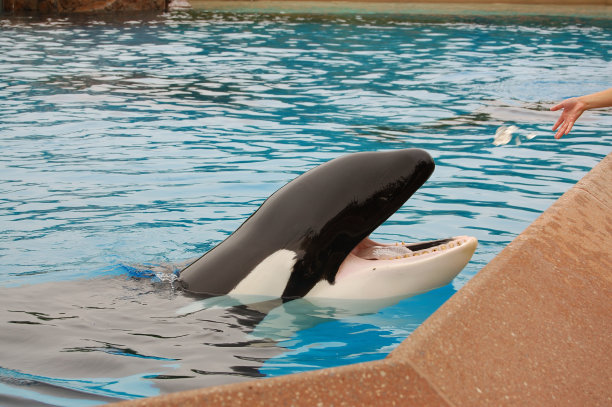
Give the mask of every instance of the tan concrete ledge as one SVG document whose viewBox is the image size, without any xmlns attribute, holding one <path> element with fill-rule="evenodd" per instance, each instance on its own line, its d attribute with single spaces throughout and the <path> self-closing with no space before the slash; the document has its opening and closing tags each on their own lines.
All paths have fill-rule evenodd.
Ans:
<svg viewBox="0 0 612 407">
<path fill-rule="evenodd" d="M 574 16 L 608 18 L 612 16 L 612 0 L 437 0 L 284 0 L 0 0 L 0 11 L 11 13 L 20 13 L 24 12 L 44 14 L 59 13 L 104 12 L 177 10 L 192 8 L 200 10 L 259 12 L 315 13 L 372 13 L 461 15 L 482 14 L 508 14 L 562 16 Z"/>
<path fill-rule="evenodd" d="M 278 377 L 172 394 L 152 398 L 113 404 L 118 407 L 155 406 L 247 406 L 251 407 L 290 406 L 377 406 L 386 405 L 405 406 L 409 405 L 432 406 L 449 406 L 441 395 L 408 364 L 401 361 L 384 360 L 379 361 Z"/>
<path fill-rule="evenodd" d="M 407 360 L 456 406 L 490 405 L 545 406 L 612 406 L 612 153 L 579 182 L 561 197 L 391 354 L 390 359 Z"/>
<path fill-rule="evenodd" d="M 448 15 L 452 16 L 479 15 L 562 16 L 571 17 L 612 18 L 612 0 L 503 0 L 499 1 L 479 0 L 466 1 L 460 0 L 423 0 L 419 1 L 411 0 L 292 0 L 188 0 L 193 9 L 208 11 L 256 12 L 265 13 L 328 14 L 362 13 L 367 14 L 420 15 Z"/>
<path fill-rule="evenodd" d="M 612 152 L 572 188 L 561 197 L 384 360 L 209 388 L 120 403 L 116 406 L 359 406 L 612 406 L 612 206 Z"/>
</svg>

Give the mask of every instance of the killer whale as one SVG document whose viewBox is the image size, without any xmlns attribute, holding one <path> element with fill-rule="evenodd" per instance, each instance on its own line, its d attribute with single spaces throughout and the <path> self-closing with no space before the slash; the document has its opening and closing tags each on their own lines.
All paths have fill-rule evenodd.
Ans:
<svg viewBox="0 0 612 407">
<path fill-rule="evenodd" d="M 176 282 L 178 287 L 190 294 L 202 296 L 262 296 L 289 300 L 303 297 L 310 298 L 372 299 L 406 297 L 448 284 L 468 262 L 478 244 L 474 237 L 463 236 L 411 244 L 383 244 L 372 241 L 367 237 L 403 205 L 429 178 L 436 165 L 428 153 L 419 149 L 397 150 L 353 153 L 339 157 L 318 166 L 297 177 L 274 193 L 230 236 L 182 270 Z"/>
</svg>

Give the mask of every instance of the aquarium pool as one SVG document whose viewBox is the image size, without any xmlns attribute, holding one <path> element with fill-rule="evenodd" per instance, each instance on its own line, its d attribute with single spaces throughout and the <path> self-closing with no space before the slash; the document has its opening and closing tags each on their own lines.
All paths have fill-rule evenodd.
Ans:
<svg viewBox="0 0 612 407">
<path fill-rule="evenodd" d="M 0 366 L 0 404 L 81 406 L 384 358 L 391 350 L 612 149 L 612 116 L 609 110 L 586 112 L 570 135 L 556 141 L 550 129 L 557 116 L 547 109 L 561 99 L 611 86 L 612 22 L 603 19 L 481 16 L 299 15 L 192 12 L 117 17 L 38 18 L 0 16 Z M 307 323 L 261 324 L 261 312 L 215 304 L 194 313 L 179 313 L 195 301 L 174 291 L 166 273 L 213 247 L 244 221 L 271 193 L 302 172 L 344 153 L 414 147 L 426 149 L 438 165 L 431 179 L 373 236 L 381 241 L 422 240 L 465 234 L 477 237 L 480 244 L 471 262 L 450 285 L 369 314 L 353 315 L 326 308 L 307 309 Z M 501 125 L 517 127 L 509 144 L 495 146 L 492 139 Z"/>
</svg>

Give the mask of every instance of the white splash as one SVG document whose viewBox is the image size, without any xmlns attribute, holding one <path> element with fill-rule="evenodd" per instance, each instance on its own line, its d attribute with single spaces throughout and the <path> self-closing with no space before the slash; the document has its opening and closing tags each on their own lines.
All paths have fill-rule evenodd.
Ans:
<svg viewBox="0 0 612 407">
<path fill-rule="evenodd" d="M 510 126 L 501 126 L 497 129 L 494 137 L 493 144 L 496 146 L 506 145 L 512 141 L 514 133 L 518 132 L 515 138 L 515 145 L 521 145 L 521 133 L 519 128 L 514 125 Z M 522 136 L 528 140 L 533 139 L 537 135 L 534 133 L 529 133 Z"/>
</svg>

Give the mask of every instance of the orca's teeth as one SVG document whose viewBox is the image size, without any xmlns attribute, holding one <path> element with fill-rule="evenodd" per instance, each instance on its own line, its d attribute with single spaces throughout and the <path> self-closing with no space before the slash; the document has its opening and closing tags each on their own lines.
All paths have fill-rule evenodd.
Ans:
<svg viewBox="0 0 612 407">
<path fill-rule="evenodd" d="M 440 253 L 440 252 L 455 248 L 467 243 L 467 239 L 461 239 L 448 242 L 444 244 L 437 246 L 430 247 L 426 249 L 411 252 L 400 257 L 396 257 L 393 259 L 408 258 L 421 255 Z M 401 243 L 396 242 L 393 247 L 410 247 L 406 243 L 402 241 Z"/>
<path fill-rule="evenodd" d="M 397 242 L 387 245 L 376 245 L 365 248 L 355 252 L 356 255 L 367 260 L 400 260 L 422 255 L 435 255 L 440 253 L 460 246 L 467 243 L 468 239 L 463 239 L 451 240 L 447 239 L 437 246 L 430 246 L 420 250 L 411 251 L 410 247 L 418 246 L 418 244 L 407 244 L 404 242 Z"/>
</svg>

